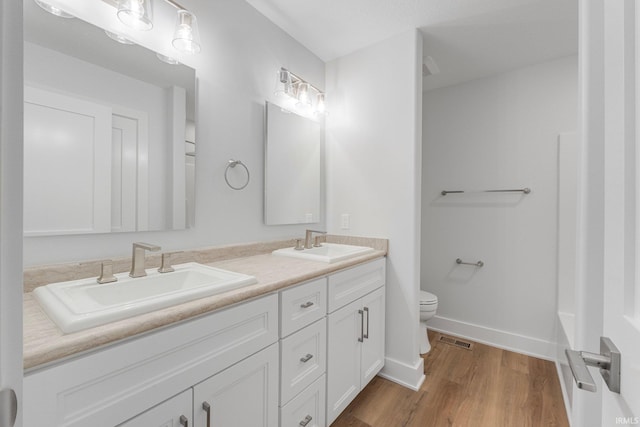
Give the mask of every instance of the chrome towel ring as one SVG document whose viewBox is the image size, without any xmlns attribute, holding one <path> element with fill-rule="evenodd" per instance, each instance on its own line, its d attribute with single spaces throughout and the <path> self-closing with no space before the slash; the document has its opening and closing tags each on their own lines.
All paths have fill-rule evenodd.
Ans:
<svg viewBox="0 0 640 427">
<path fill-rule="evenodd" d="M 230 159 L 227 166 L 225 170 L 224 177 L 226 182 L 229 187 L 235 190 L 241 190 L 245 188 L 249 184 L 250 180 L 250 173 L 246 165 L 239 160 Z M 229 181 L 228 177 L 228 173 L 230 168 L 235 168 L 237 164 L 238 165 L 242 166 L 246 172 L 247 177 L 246 178 L 246 182 L 242 185 L 237 187 L 232 185 Z"/>
</svg>

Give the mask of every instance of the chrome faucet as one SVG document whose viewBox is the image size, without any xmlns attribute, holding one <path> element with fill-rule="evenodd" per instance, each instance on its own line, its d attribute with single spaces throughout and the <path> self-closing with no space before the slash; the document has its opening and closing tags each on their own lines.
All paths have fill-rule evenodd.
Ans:
<svg viewBox="0 0 640 427">
<path fill-rule="evenodd" d="M 305 243 L 304 248 L 307 249 L 311 249 L 312 247 L 312 234 L 315 233 L 324 234 L 328 233 L 326 231 L 322 231 L 306 229 L 305 239 Z"/>
<path fill-rule="evenodd" d="M 145 265 L 145 251 L 148 250 L 154 252 L 159 251 L 162 247 L 141 242 L 133 243 L 132 264 L 131 270 L 129 274 L 130 277 L 134 278 L 146 276 Z"/>
</svg>

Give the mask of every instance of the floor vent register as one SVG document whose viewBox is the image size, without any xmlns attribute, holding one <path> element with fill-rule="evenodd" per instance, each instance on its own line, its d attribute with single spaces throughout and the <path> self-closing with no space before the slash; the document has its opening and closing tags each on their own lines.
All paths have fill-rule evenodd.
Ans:
<svg viewBox="0 0 640 427">
<path fill-rule="evenodd" d="M 469 350 L 472 350 L 472 343 L 461 340 L 453 337 L 442 335 L 440 335 L 439 341 L 448 344 L 452 345 Z"/>
</svg>

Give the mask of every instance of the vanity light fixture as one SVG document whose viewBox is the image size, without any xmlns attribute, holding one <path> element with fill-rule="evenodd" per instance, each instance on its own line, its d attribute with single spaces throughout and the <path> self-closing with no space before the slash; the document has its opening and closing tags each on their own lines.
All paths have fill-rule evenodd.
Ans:
<svg viewBox="0 0 640 427">
<path fill-rule="evenodd" d="M 74 16 L 57 7 L 53 6 L 46 2 L 42 0 L 35 0 L 35 3 L 43 9 L 48 12 L 56 16 L 64 18 L 74 18 Z"/>
<path fill-rule="evenodd" d="M 174 2 L 170 0 L 164 0 L 178 8 L 176 26 L 172 42 L 173 45 L 178 51 L 189 54 L 194 54 L 200 52 L 201 48 L 198 28 L 196 18 L 194 14 L 178 5 Z"/>
<path fill-rule="evenodd" d="M 136 30 L 147 31 L 153 28 L 151 0 L 119 0 L 117 14 L 119 20 L 128 27 Z"/>
<path fill-rule="evenodd" d="M 305 109 L 312 107 L 315 115 L 327 115 L 325 99 L 326 94 L 297 75 L 282 67 L 277 72 L 276 86 L 275 95 L 290 100 L 295 103 L 296 107 Z"/>
</svg>

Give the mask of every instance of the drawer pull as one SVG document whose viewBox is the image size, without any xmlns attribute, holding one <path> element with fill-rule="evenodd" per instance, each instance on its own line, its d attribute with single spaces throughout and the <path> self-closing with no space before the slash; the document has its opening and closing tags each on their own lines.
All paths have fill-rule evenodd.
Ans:
<svg viewBox="0 0 640 427">
<path fill-rule="evenodd" d="M 310 307 L 315 304 L 311 301 L 309 301 L 305 303 L 300 305 L 300 307 L 305 309 Z"/>
<path fill-rule="evenodd" d="M 211 407 L 209 403 L 205 401 L 205 402 L 202 403 L 202 408 L 205 412 L 206 410 L 207 418 L 207 427 L 211 427 Z"/>
<path fill-rule="evenodd" d="M 308 362 L 313 356 L 312 354 L 307 354 L 307 355 L 301 358 L 300 361 L 304 363 Z"/>
<path fill-rule="evenodd" d="M 368 307 L 364 307 L 364 312 L 366 312 L 367 319 L 366 324 L 366 333 L 363 334 L 363 338 L 368 339 L 369 337 L 369 309 Z"/>
<path fill-rule="evenodd" d="M 184 427 L 188 427 L 188 418 L 183 415 L 181 415 L 179 419 L 180 425 Z"/>
<path fill-rule="evenodd" d="M 361 317 L 361 326 L 360 337 L 358 337 L 358 342 L 363 342 L 364 338 L 364 314 L 363 310 L 358 310 L 358 313 Z"/>
<path fill-rule="evenodd" d="M 307 415 L 303 420 L 299 422 L 299 425 L 305 427 L 312 419 L 313 418 L 309 415 Z"/>
</svg>

